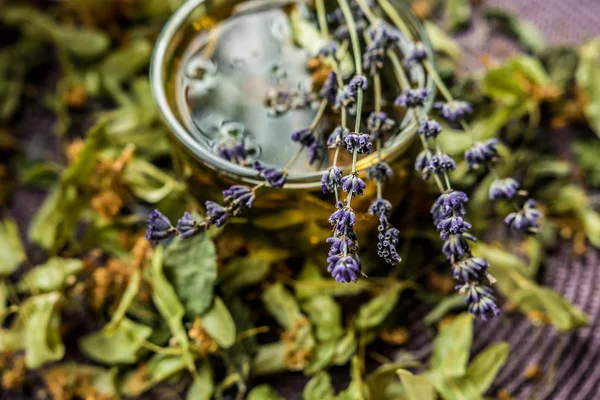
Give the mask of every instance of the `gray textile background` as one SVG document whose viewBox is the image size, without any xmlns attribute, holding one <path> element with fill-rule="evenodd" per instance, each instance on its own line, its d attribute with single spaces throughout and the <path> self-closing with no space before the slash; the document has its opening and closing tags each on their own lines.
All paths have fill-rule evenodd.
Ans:
<svg viewBox="0 0 600 400">
<path fill-rule="evenodd" d="M 591 248 L 582 258 L 572 255 L 570 244 L 564 244 L 558 252 L 549 257 L 542 281 L 582 308 L 591 318 L 592 326 L 563 336 L 551 328 L 535 328 L 521 315 L 485 323 L 476 322 L 474 338 L 474 353 L 490 344 L 505 339 L 511 343 L 511 355 L 490 392 L 494 393 L 501 388 L 506 388 L 513 398 L 523 399 L 584 400 L 600 399 L 600 261 L 599 252 Z M 550 44 L 575 44 L 600 33 L 600 0 L 486 0 L 483 5 L 508 8 L 533 21 L 540 27 Z M 26 104 L 20 119 L 13 128 L 14 133 L 29 143 L 28 147 L 43 155 L 55 158 L 61 152 L 52 133 L 53 117 L 38 104 Z M 425 361 L 429 355 L 433 336 L 423 325 L 422 319 L 428 308 L 415 303 L 403 302 L 399 312 L 406 316 L 406 325 L 411 332 L 411 340 L 403 350 L 415 351 Z M 496 43 L 500 49 L 506 40 L 492 32 L 486 32 L 483 24 L 475 22 L 472 28 L 458 37 L 467 54 L 474 55 L 489 51 Z M 44 193 L 19 189 L 11 200 L 10 213 L 18 219 L 23 233 L 31 216 L 43 201 Z M 269 381 L 288 399 L 301 398 L 301 391 L 306 379 L 299 374 L 285 374 Z M 539 364 L 543 378 L 528 382 L 524 379 L 523 372 L 528 364 Z M 347 370 L 334 370 L 332 372 L 336 386 L 345 387 Z M 571 132 L 563 132 L 559 134 L 549 133 L 547 138 L 569 137 Z M 43 82 L 53 82 L 52 77 L 46 77 Z M 514 51 L 514 46 L 507 45 L 508 52 Z M 83 116 L 83 126 L 87 118 Z"/>
</svg>

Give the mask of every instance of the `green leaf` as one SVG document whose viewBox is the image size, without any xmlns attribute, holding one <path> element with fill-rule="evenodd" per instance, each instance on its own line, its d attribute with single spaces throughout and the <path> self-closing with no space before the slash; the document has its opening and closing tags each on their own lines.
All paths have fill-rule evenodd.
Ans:
<svg viewBox="0 0 600 400">
<path fill-rule="evenodd" d="M 113 333 L 118 327 L 125 316 L 127 311 L 133 302 L 139 291 L 141 282 L 141 271 L 138 269 L 134 269 L 124 293 L 120 300 L 116 310 L 112 313 L 111 320 L 104 328 L 104 331 L 107 335 Z"/>
<path fill-rule="evenodd" d="M 65 348 L 61 338 L 60 329 L 60 313 L 58 309 L 58 305 L 61 299 L 60 293 L 55 292 L 31 297 L 22 304 L 20 309 L 18 318 L 15 323 L 18 327 L 17 330 L 23 333 L 25 353 L 25 361 L 28 368 L 35 369 L 48 362 L 61 360 L 64 355 Z"/>
<path fill-rule="evenodd" d="M 257 386 L 251 390 L 248 394 L 247 400 L 286 400 L 278 394 L 272 387 L 267 384 L 262 384 Z"/>
<path fill-rule="evenodd" d="M 107 33 L 99 30 L 94 30 L 81 27 L 67 26 L 59 26 L 56 31 L 57 40 L 74 56 L 82 60 L 92 60 L 97 58 L 106 52 L 109 48 L 111 43 L 110 38 Z"/>
<path fill-rule="evenodd" d="M 430 368 L 435 371 L 439 372 L 445 376 L 463 376 L 466 372 L 467 362 L 469 358 L 470 348 L 472 341 L 472 330 L 473 316 L 467 312 L 459 315 L 451 322 L 442 326 L 433 343 L 433 351 L 430 360 Z"/>
<path fill-rule="evenodd" d="M 426 325 L 431 325 L 437 322 L 443 318 L 447 314 L 451 311 L 458 309 L 465 309 L 464 296 L 457 293 L 446 297 L 436 305 L 436 307 L 426 315 L 424 321 Z"/>
<path fill-rule="evenodd" d="M 210 400 L 215 389 L 214 384 L 214 379 L 212 367 L 207 358 L 202 364 L 198 372 L 198 376 L 194 380 L 194 381 L 188 391 L 186 397 L 187 400 Z"/>
<path fill-rule="evenodd" d="M 582 46 L 579 51 L 580 59 L 579 65 L 576 72 L 576 81 L 578 86 L 583 90 L 586 95 L 587 99 L 584 111 L 586 117 L 591 128 L 600 136 L 600 64 L 598 61 L 598 56 L 600 52 L 600 38 L 595 38 Z"/>
<path fill-rule="evenodd" d="M 65 382 L 85 382 L 94 390 L 94 397 L 118 398 L 116 383 L 117 370 L 114 368 L 110 370 L 95 366 L 79 364 L 72 362 L 62 363 L 56 366 L 44 370 L 42 373 L 47 382 L 51 377 L 62 376 L 66 375 Z"/>
<path fill-rule="evenodd" d="M 472 382 L 465 377 L 445 376 L 439 371 L 433 371 L 426 376 L 444 400 L 483 400 L 483 398 L 477 391 Z"/>
<path fill-rule="evenodd" d="M 215 247 L 213 242 L 208 234 L 203 233 L 184 240 L 178 240 L 165 250 L 164 274 L 173 287 L 185 310 L 185 316 L 190 319 L 203 314 L 210 305 L 213 297 L 213 289 L 217 276 Z"/>
<path fill-rule="evenodd" d="M 324 295 L 313 297 L 306 301 L 302 302 L 301 307 L 308 315 L 310 320 L 315 327 L 316 333 L 316 337 L 319 341 L 324 342 L 332 340 L 336 340 L 343 335 L 341 308 L 339 304 L 334 301 L 331 297 Z"/>
<path fill-rule="evenodd" d="M 365 330 L 378 327 L 391 312 L 396 305 L 400 293 L 403 288 L 402 284 L 397 284 L 382 292 L 378 295 L 360 307 L 356 319 L 356 327 L 360 330 Z"/>
<path fill-rule="evenodd" d="M 0 276 L 4 276 L 9 275 L 15 271 L 19 265 L 27 259 L 23 245 L 20 238 L 18 227 L 15 220 L 11 218 L 6 218 L 2 221 L 0 221 Z"/>
<path fill-rule="evenodd" d="M 600 159 L 600 140 L 579 140 L 574 143 L 573 148 L 578 165 L 584 170 L 586 182 L 592 186 L 597 188 L 600 187 L 600 163 L 598 163 L 598 159 Z M 599 81 L 600 79 L 600 72 L 599 74 Z M 600 132 L 599 128 L 598 132 Z"/>
<path fill-rule="evenodd" d="M 493 382 L 500 369 L 503 366 L 510 351 L 510 345 L 506 342 L 500 342 L 492 345 L 480 352 L 468 366 L 466 374 L 467 378 L 472 382 L 478 393 L 483 394 Z"/>
<path fill-rule="evenodd" d="M 446 14 L 446 20 L 452 30 L 456 31 L 462 28 L 467 25 L 471 16 L 471 6 L 469 0 L 448 0 L 446 3 L 445 16 Z"/>
<path fill-rule="evenodd" d="M 163 266 L 163 247 L 159 246 L 155 249 L 152 261 L 151 278 L 150 282 L 152 287 L 152 299 L 157 309 L 168 325 L 170 330 L 183 352 L 183 356 L 181 358 L 185 360 L 190 371 L 195 371 L 194 361 L 189 351 L 189 342 L 187 332 L 183 325 L 184 308 L 179 300 L 175 291 L 163 274 L 162 270 Z"/>
<path fill-rule="evenodd" d="M 348 327 L 345 335 L 340 339 L 338 341 L 336 345 L 334 357 L 333 362 L 336 365 L 344 365 L 353 357 L 356 352 L 358 345 L 357 340 L 356 331 L 354 326 Z"/>
<path fill-rule="evenodd" d="M 337 343 L 334 340 L 329 342 L 318 342 L 315 347 L 309 364 L 304 370 L 304 373 L 309 376 L 319 372 L 325 369 L 331 365 L 335 356 L 336 346 Z"/>
<path fill-rule="evenodd" d="M 495 8 L 488 8 L 485 12 L 485 17 L 489 20 L 493 20 L 499 22 L 503 28 L 507 30 L 512 35 L 526 48 L 535 52 L 541 52 L 545 47 L 545 42 L 544 37 L 540 30 L 532 23 L 518 16 L 503 9 Z"/>
<path fill-rule="evenodd" d="M 275 283 L 267 288 L 263 293 L 262 297 L 263 303 L 268 312 L 273 316 L 282 327 L 289 328 L 299 319 L 304 317 L 296 300 L 292 294 L 280 283 Z"/>
<path fill-rule="evenodd" d="M 223 301 L 219 297 L 215 297 L 211 308 L 204 314 L 203 314 L 201 319 L 206 331 L 217 343 L 222 348 L 229 348 L 236 342 L 236 327 L 233 319 L 229 311 Z"/>
<path fill-rule="evenodd" d="M 126 375 L 122 383 L 121 391 L 124 395 L 129 396 L 136 397 L 168 378 L 181 371 L 186 367 L 186 358 L 179 355 L 174 355 L 156 354 L 145 364 L 139 367 L 137 371 L 133 371 Z"/>
<path fill-rule="evenodd" d="M 17 287 L 18 291 L 23 292 L 40 293 L 56 291 L 61 291 L 65 286 L 69 277 L 74 275 L 81 271 L 83 267 L 83 261 L 79 259 L 68 259 L 56 257 L 50 259 L 44 264 L 37 266 L 32 269 L 18 282 Z"/>
<path fill-rule="evenodd" d="M 407 400 L 436 400 L 437 396 L 434 387 L 426 377 L 413 375 L 409 370 L 399 369 L 397 371 L 407 396 Z"/>
<path fill-rule="evenodd" d="M 333 400 L 335 397 L 335 393 L 331 383 L 331 378 L 327 372 L 321 372 L 308 381 L 304 388 L 303 393 L 303 400 Z"/>
<path fill-rule="evenodd" d="M 394 384 L 396 381 L 397 375 L 397 371 L 402 368 L 417 367 L 419 363 L 411 360 L 410 361 L 392 362 L 381 365 L 374 371 L 367 376 L 364 382 L 372 398 L 382 399 L 390 397 L 389 391 L 393 390 Z"/>
<path fill-rule="evenodd" d="M 128 319 L 123 319 L 114 332 L 109 335 L 103 330 L 91 333 L 80 338 L 79 343 L 79 347 L 82 353 L 94 361 L 110 365 L 117 364 L 130 364 L 135 363 L 138 359 L 138 354 L 144 342 L 149 338 L 152 333 L 152 328 L 134 322 Z"/>
<path fill-rule="evenodd" d="M 238 290 L 258 283 L 262 281 L 270 271 L 271 267 L 270 263 L 265 259 L 248 256 L 249 257 L 236 258 L 231 261 L 220 271 L 219 278 L 222 283 L 222 288 L 225 293 L 232 293 L 238 291 Z"/>
<path fill-rule="evenodd" d="M 132 78 L 136 73 L 147 66 L 151 57 L 152 46 L 147 40 L 138 38 L 130 43 L 128 46 L 111 53 L 109 56 L 104 59 L 98 68 L 104 80 L 120 83 Z"/>
<path fill-rule="evenodd" d="M 270 375 L 282 372 L 286 370 L 285 351 L 285 345 L 282 341 L 259 346 L 256 354 L 252 360 L 251 369 L 251 376 L 259 376 Z"/>
</svg>

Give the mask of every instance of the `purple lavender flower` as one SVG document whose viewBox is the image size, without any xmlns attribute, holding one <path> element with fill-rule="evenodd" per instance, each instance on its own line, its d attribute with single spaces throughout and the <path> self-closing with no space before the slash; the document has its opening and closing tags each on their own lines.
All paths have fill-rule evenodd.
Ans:
<svg viewBox="0 0 600 400">
<path fill-rule="evenodd" d="M 441 112 L 442 116 L 446 119 L 450 121 L 455 121 L 463 119 L 472 113 L 473 109 L 470 103 L 463 101 L 454 100 L 447 103 L 437 102 L 433 105 L 435 109 Z"/>
<path fill-rule="evenodd" d="M 370 135 L 365 133 L 366 134 L 358 133 L 351 133 L 345 137 L 346 149 L 350 152 L 356 150 L 358 154 L 370 154 L 372 147 L 372 143 L 370 140 Z"/>
<path fill-rule="evenodd" d="M 303 146 L 307 146 L 307 147 L 312 145 L 316 139 L 315 135 L 311 129 L 305 128 L 294 132 L 291 136 L 291 140 L 294 142 L 301 144 Z"/>
<path fill-rule="evenodd" d="M 391 215 L 392 205 L 387 199 L 378 198 L 373 201 L 368 210 L 369 214 L 374 215 L 381 219 L 382 218 L 387 218 Z"/>
<path fill-rule="evenodd" d="M 450 172 L 456 169 L 456 164 L 452 158 L 445 154 L 441 154 L 439 155 L 433 155 L 430 160 L 428 167 L 428 171 L 437 175 L 439 174 L 446 173 Z"/>
<path fill-rule="evenodd" d="M 478 240 L 472 235 L 468 233 L 464 233 L 456 235 L 449 235 L 442 248 L 442 251 L 447 258 L 452 261 L 461 258 L 469 253 L 469 246 L 468 241 L 476 242 L 474 241 Z"/>
<path fill-rule="evenodd" d="M 426 149 L 420 152 L 417 156 L 415 162 L 415 170 L 421 172 L 423 172 L 429 165 L 432 155 L 430 151 Z"/>
<path fill-rule="evenodd" d="M 338 87 L 337 76 L 336 72 L 332 71 L 324 83 L 319 94 L 321 98 L 327 99 L 328 102 L 333 105 L 336 103 L 336 99 L 338 91 Z"/>
<path fill-rule="evenodd" d="M 442 128 L 434 119 L 429 119 L 422 122 L 417 132 L 422 135 L 426 138 L 435 138 L 442 132 Z"/>
<path fill-rule="evenodd" d="M 381 23 L 377 25 L 370 25 L 368 33 L 371 40 L 371 44 L 375 47 L 386 49 L 394 45 L 401 39 L 401 35 L 399 31 L 386 24 Z"/>
<path fill-rule="evenodd" d="M 509 178 L 495 180 L 490 187 L 489 192 L 489 197 L 491 200 L 504 199 L 510 199 L 514 198 L 517 194 L 520 186 L 518 182 L 514 179 L 509 177 Z"/>
<path fill-rule="evenodd" d="M 172 237 L 176 234 L 176 230 L 171 224 L 170 220 L 164 215 L 156 209 L 150 213 L 148 221 L 148 225 L 145 238 L 150 241 L 154 244 Z"/>
<path fill-rule="evenodd" d="M 252 207 L 255 197 L 254 192 L 248 187 L 239 185 L 235 185 L 223 191 L 224 201 L 226 205 L 230 208 L 233 215 L 238 215 L 244 211 Z"/>
<path fill-rule="evenodd" d="M 543 217 L 543 213 L 536 208 L 536 202 L 532 199 L 528 199 L 525 203 L 520 211 L 509 214 L 504 221 L 513 231 L 528 232 L 536 232 L 539 226 L 539 219 Z"/>
<path fill-rule="evenodd" d="M 329 264 L 328 267 L 328 272 L 330 272 L 335 280 L 339 283 L 343 283 L 356 282 L 361 272 L 361 265 L 359 255 L 350 254 L 345 255 L 335 255 L 329 256 L 327 260 Z"/>
<path fill-rule="evenodd" d="M 386 58 L 385 49 L 375 46 L 371 42 L 367 47 L 363 54 L 363 65 L 365 69 L 372 75 L 376 74 L 383 68 L 385 59 Z"/>
<path fill-rule="evenodd" d="M 334 30 L 333 34 L 334 38 L 340 41 L 349 40 L 350 36 L 349 31 L 347 25 L 342 25 Z M 365 22 L 361 20 L 357 20 L 355 24 L 357 34 L 360 36 L 367 26 Z"/>
<path fill-rule="evenodd" d="M 397 247 L 399 240 L 398 238 L 399 234 L 399 230 L 394 227 L 389 225 L 386 218 L 382 218 L 378 227 L 379 234 L 378 235 L 378 253 L 379 257 L 383 258 L 385 262 L 391 265 L 399 264 L 402 260 L 397 251 Z"/>
<path fill-rule="evenodd" d="M 486 259 L 482 258 L 469 257 L 456 262 L 452 266 L 452 270 L 454 279 L 461 280 L 466 282 L 472 280 L 478 281 L 484 278 L 489 265 Z"/>
<path fill-rule="evenodd" d="M 277 188 L 281 188 L 285 184 L 287 176 L 283 171 L 277 170 L 273 168 L 268 168 L 263 165 L 260 161 L 253 161 L 252 168 L 259 172 L 261 176 L 265 179 L 270 186 Z"/>
<path fill-rule="evenodd" d="M 349 250 L 355 250 L 354 241 L 345 234 L 345 239 L 340 238 L 336 237 L 330 237 L 326 239 L 326 242 L 332 244 L 328 255 L 331 256 L 339 254 Z"/>
<path fill-rule="evenodd" d="M 318 55 L 326 57 L 330 56 L 334 56 L 334 58 L 337 51 L 337 44 L 334 40 L 330 40 L 318 51 Z"/>
<path fill-rule="evenodd" d="M 415 89 L 405 89 L 400 96 L 396 97 L 395 104 L 401 106 L 405 108 L 411 108 L 420 107 L 424 105 L 428 98 L 431 93 L 430 89 L 424 88 L 419 88 Z"/>
<path fill-rule="evenodd" d="M 183 216 L 178 221 L 177 226 L 177 230 L 181 238 L 185 239 L 193 236 L 200 232 L 204 226 L 200 225 L 193 217 L 189 212 L 184 212 Z"/>
<path fill-rule="evenodd" d="M 391 168 L 386 162 L 380 161 L 375 164 L 368 167 L 367 172 L 368 178 L 376 181 L 383 182 L 393 175 L 393 172 Z"/>
<path fill-rule="evenodd" d="M 498 139 L 490 139 L 484 143 L 478 142 L 474 144 L 471 148 L 466 151 L 464 157 L 467 162 L 469 169 L 477 169 L 480 165 L 484 165 L 489 162 L 493 162 L 497 159 L 498 153 L 496 147 L 498 144 Z"/>
<path fill-rule="evenodd" d="M 467 282 L 456 287 L 461 294 L 466 294 L 465 302 L 468 306 L 468 311 L 477 316 L 480 316 L 485 322 L 488 318 L 499 315 L 500 311 L 496 304 L 492 291 L 487 287 L 479 285 L 477 282 Z"/>
<path fill-rule="evenodd" d="M 211 201 L 206 201 L 205 205 L 206 207 L 206 219 L 208 225 L 213 225 L 217 227 L 223 226 L 227 221 L 228 216 L 227 209 L 216 203 Z"/>
<path fill-rule="evenodd" d="M 336 205 L 337 210 L 333 212 L 329 218 L 329 222 L 334 228 L 338 232 L 344 234 L 348 231 L 352 230 L 356 222 L 356 217 L 354 212 L 351 208 L 347 207 L 339 200 Z"/>
<path fill-rule="evenodd" d="M 368 87 L 368 82 L 367 78 L 363 75 L 359 74 L 356 74 L 351 80 L 348 84 L 349 89 L 353 92 L 351 93 L 357 93 L 358 89 L 366 90 Z"/>
<path fill-rule="evenodd" d="M 472 227 L 470 223 L 466 222 L 462 217 L 453 215 L 439 221 L 436 227 L 440 234 L 441 240 L 447 240 L 450 235 L 457 235 L 462 234 Z"/>
<path fill-rule="evenodd" d="M 448 218 L 453 215 L 463 217 L 466 215 L 466 211 L 465 207 L 468 201 L 468 197 L 464 192 L 458 191 L 453 191 L 441 194 L 430 209 L 436 226 L 441 220 Z"/>
<path fill-rule="evenodd" d="M 416 63 L 420 63 L 427 58 L 427 51 L 421 42 L 418 42 L 413 44 L 408 52 L 408 55 L 405 60 L 405 65 L 410 66 Z"/>
<path fill-rule="evenodd" d="M 342 171 L 338 167 L 332 166 L 323 174 L 321 181 L 321 189 L 323 193 L 334 192 L 341 187 Z"/>
<path fill-rule="evenodd" d="M 237 141 L 232 141 L 228 140 L 228 141 L 221 143 L 216 146 L 216 150 L 220 157 L 224 158 L 228 161 L 233 162 L 237 164 L 242 164 L 245 160 L 248 154 L 247 150 L 241 142 Z"/>
<path fill-rule="evenodd" d="M 308 150 L 309 158 L 309 165 L 312 165 L 315 161 L 320 160 L 322 160 L 326 152 L 326 150 L 319 140 L 315 140 L 312 145 L 309 146 L 307 150 Z"/>
<path fill-rule="evenodd" d="M 350 133 L 349 129 L 338 126 L 333 131 L 328 138 L 327 143 L 328 148 L 334 148 L 339 145 L 343 148 L 345 148 L 345 139 Z"/>
<path fill-rule="evenodd" d="M 365 189 L 366 185 L 363 180 L 359 177 L 357 173 L 352 173 L 342 178 L 342 187 L 344 191 L 348 193 L 352 192 L 354 194 L 359 196 L 363 195 L 363 190 Z"/>
<path fill-rule="evenodd" d="M 372 112 L 369 116 L 367 120 L 367 125 L 368 129 L 371 134 L 371 140 L 375 141 L 375 140 L 383 138 L 384 134 L 388 133 L 395 125 L 395 121 L 387 117 L 387 114 L 384 112 Z"/>
</svg>

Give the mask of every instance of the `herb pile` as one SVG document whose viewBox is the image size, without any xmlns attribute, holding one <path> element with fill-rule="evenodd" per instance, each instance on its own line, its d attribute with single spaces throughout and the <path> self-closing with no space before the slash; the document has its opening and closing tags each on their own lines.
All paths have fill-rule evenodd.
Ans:
<svg viewBox="0 0 600 400">
<path fill-rule="evenodd" d="M 461 74 L 461 49 L 447 32 L 465 28 L 475 11 L 467 0 L 447 0 L 441 23 L 423 22 L 436 52 L 436 69 L 423 44 L 413 43 L 406 54 L 394 51 L 393 44 L 405 33 L 395 8 L 386 0 L 331 3 L 317 0 L 302 15 L 326 43 L 310 62 L 323 70 L 317 117 L 308 129 L 288 133 L 300 149 L 319 156 L 324 143 L 314 132 L 327 107 L 340 115 L 340 123 L 325 143 L 336 156 L 322 179 L 322 192 L 332 194 L 330 224 L 317 224 L 302 210 L 285 210 L 280 214 L 252 217 L 252 206 L 261 186 L 283 187 L 288 171 L 254 165 L 265 183 L 253 188 L 238 185 L 225 189 L 221 202 L 198 203 L 198 185 L 191 180 L 188 156 L 172 144 L 154 106 L 146 74 L 151 50 L 159 30 L 179 2 L 114 0 L 110 1 L 76 1 L 40 6 L 7 5 L 1 10 L 0 91 L 0 207 L 0 370 L 2 391 L 32 396 L 44 393 L 53 398 L 112 399 L 122 397 L 250 398 L 479 399 L 487 392 L 510 352 L 508 343 L 495 343 L 471 357 L 474 316 L 505 318 L 524 312 L 533 323 L 567 332 L 587 324 L 587 315 L 555 292 L 537 283 L 547 253 L 560 240 L 572 240 L 574 254 L 582 254 L 589 245 L 600 247 L 600 217 L 587 190 L 600 186 L 598 137 L 600 133 L 600 38 L 573 48 L 549 48 L 535 26 L 504 11 L 484 8 L 484 17 L 518 41 L 525 52 L 489 65 L 482 77 Z M 388 67 L 399 84 L 394 106 L 414 115 L 419 137 L 413 158 L 393 170 L 381 160 L 366 172 L 377 195 L 366 214 L 352 209 L 352 200 L 368 186 L 355 168 L 358 154 L 379 151 L 396 124 L 385 112 L 380 75 Z M 411 336 L 396 308 L 409 297 L 431 305 L 423 320 L 437 331 L 430 359 L 401 350 Z M 53 116 L 61 154 L 56 158 L 14 133 L 29 107 L 42 107 Z M 47 197 L 23 230 L 10 213 L 14 190 L 44 191 Z M 591 132 L 573 143 L 573 157 L 550 146 L 548 120 L 553 127 L 587 123 Z M 442 98 L 428 117 L 422 111 L 432 92 L 412 86 L 409 65 L 420 65 L 434 80 Z M 276 382 L 286 370 L 308 377 L 306 385 L 295 393 L 278 392 Z M 405 182 L 394 213 L 382 190 L 392 172 Z M 377 228 L 359 251 L 354 225 L 371 220 Z M 35 79 L 53 64 L 61 71 L 50 89 L 41 87 Z M 350 51 L 354 64 L 352 75 L 343 76 L 337 67 L 339 51 Z M 426 18 L 440 3 L 417 1 L 412 5 L 417 17 Z M 352 155 L 352 169 L 346 177 L 335 162 L 343 149 Z M 223 151 L 230 160 L 243 158 L 244 148 Z M 487 244 L 475 242 L 475 236 L 495 239 Z M 296 41 L 303 44 L 303 30 L 295 29 Z M 373 106 L 363 117 L 363 100 Z M 419 180 L 432 179 L 431 189 Z"/>
</svg>

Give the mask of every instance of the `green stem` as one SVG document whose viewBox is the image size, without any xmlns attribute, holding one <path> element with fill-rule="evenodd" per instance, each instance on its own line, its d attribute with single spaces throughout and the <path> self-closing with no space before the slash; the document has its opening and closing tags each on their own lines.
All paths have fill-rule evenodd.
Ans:
<svg viewBox="0 0 600 400">
<path fill-rule="evenodd" d="M 315 0 L 320 31 L 322 36 L 327 40 L 329 38 L 328 25 L 327 26 L 326 11 L 324 1 L 325 0 Z"/>
<path fill-rule="evenodd" d="M 411 39 L 413 35 L 411 31 L 403 20 L 395 7 L 387 0 L 377 0 L 383 10 L 387 14 L 390 19 L 405 36 L 409 39 Z"/>
</svg>

